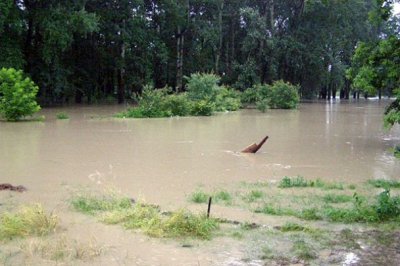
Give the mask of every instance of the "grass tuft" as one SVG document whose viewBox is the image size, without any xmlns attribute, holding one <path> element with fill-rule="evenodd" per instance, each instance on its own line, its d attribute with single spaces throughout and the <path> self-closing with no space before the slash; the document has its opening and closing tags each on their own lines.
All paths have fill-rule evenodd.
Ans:
<svg viewBox="0 0 400 266">
<path fill-rule="evenodd" d="M 249 203 L 254 202 L 261 199 L 265 197 L 265 193 L 263 191 L 257 190 L 253 190 L 251 191 L 243 197 L 243 200 Z"/>
<path fill-rule="evenodd" d="M 200 190 L 193 192 L 190 196 L 190 201 L 196 203 L 204 203 L 208 202 L 208 200 L 210 196 L 210 194 L 208 194 Z"/>
<path fill-rule="evenodd" d="M 373 186 L 377 188 L 391 189 L 392 188 L 400 188 L 400 181 L 394 180 L 379 179 L 375 179 L 373 180 L 369 180 L 368 183 Z"/>
<path fill-rule="evenodd" d="M 63 112 L 60 112 L 56 114 L 56 118 L 62 120 L 69 119 L 69 115 Z"/>
<path fill-rule="evenodd" d="M 24 237 L 34 235 L 43 236 L 55 231 L 56 227 L 58 223 L 58 219 L 56 215 L 52 214 L 47 214 L 41 205 L 37 204 L 35 205 L 22 207 L 18 212 L 14 213 L 3 213 L 0 217 L 0 240 L 10 240 L 17 237 Z"/>
<path fill-rule="evenodd" d="M 327 194 L 322 197 L 324 198 L 322 198 L 325 203 L 344 203 L 349 202 L 353 200 L 353 198 L 352 196 L 340 194 L 341 195 L 333 194 Z"/>
<path fill-rule="evenodd" d="M 293 244 L 292 250 L 296 256 L 297 257 L 300 259 L 305 260 L 310 260 L 315 259 L 318 257 L 317 253 L 314 249 L 313 247 L 312 247 L 307 243 L 303 240 L 296 240 Z"/>
</svg>

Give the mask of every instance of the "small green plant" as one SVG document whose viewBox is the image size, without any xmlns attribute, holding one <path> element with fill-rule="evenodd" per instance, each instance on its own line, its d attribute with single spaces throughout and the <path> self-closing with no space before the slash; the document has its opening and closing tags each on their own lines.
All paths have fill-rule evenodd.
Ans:
<svg viewBox="0 0 400 266">
<path fill-rule="evenodd" d="M 318 210 L 319 209 L 313 208 L 306 208 L 308 209 L 303 209 L 300 213 L 296 215 L 298 217 L 305 220 L 321 220 L 323 218 L 320 214 Z"/>
<path fill-rule="evenodd" d="M 391 197 L 390 193 L 390 189 L 385 189 L 385 191 L 381 192 L 378 197 L 378 201 L 376 206 L 375 207 L 379 220 L 383 221 L 398 217 L 400 214 L 400 198 L 398 197 Z"/>
<path fill-rule="evenodd" d="M 57 119 L 63 120 L 64 119 L 69 119 L 69 118 L 68 114 L 64 113 L 65 112 L 61 112 L 56 114 Z"/>
<path fill-rule="evenodd" d="M 313 247 L 302 239 L 298 240 L 296 240 L 293 244 L 292 250 L 294 253 L 299 259 L 308 260 L 316 259 L 317 257 L 317 253 Z"/>
<path fill-rule="evenodd" d="M 217 93 L 215 101 L 216 111 L 234 111 L 238 110 L 241 106 L 240 97 L 238 92 L 232 89 L 231 89 L 224 87 L 220 87 L 217 91 Z"/>
<path fill-rule="evenodd" d="M 22 207 L 18 212 L 14 213 L 9 213 L 7 212 L 0 215 L 0 240 L 9 240 L 18 237 L 23 237 L 35 235 L 40 236 L 46 235 L 54 231 L 58 223 L 58 219 L 56 215 L 52 214 L 47 214 L 41 205 L 37 204 L 36 205 L 26 206 Z"/>
<path fill-rule="evenodd" d="M 226 204 L 231 204 L 232 202 L 232 196 L 228 191 L 222 190 L 217 192 L 216 192 L 214 196 L 216 202 L 222 201 L 223 202 Z"/>
<path fill-rule="evenodd" d="M 333 194 L 328 194 L 323 196 L 323 201 L 326 203 L 344 203 L 352 201 L 353 197 L 352 196 L 340 194 L 341 195 Z"/>
<path fill-rule="evenodd" d="M 131 207 L 132 202 L 129 198 L 121 197 L 114 195 L 101 196 L 89 195 L 78 195 L 71 200 L 71 203 L 74 209 L 80 212 L 88 214 L 93 215 L 99 212 L 123 209 L 127 209 Z"/>
<path fill-rule="evenodd" d="M 399 144 L 394 147 L 394 152 L 393 152 L 395 157 L 400 159 L 400 145 Z M 400 118 L 399 119 L 400 121 Z"/>
<path fill-rule="evenodd" d="M 280 182 L 278 186 L 278 187 L 282 188 L 299 187 L 306 187 L 313 186 L 313 183 L 304 179 L 304 177 L 300 176 L 294 177 L 292 178 L 285 176 Z"/>
<path fill-rule="evenodd" d="M 256 200 L 262 199 L 265 195 L 266 194 L 262 191 L 258 190 L 253 190 L 244 196 L 243 200 L 250 203 L 253 202 L 258 201 Z"/>
<path fill-rule="evenodd" d="M 4 117 L 9 121 L 16 121 L 21 119 L 26 116 L 30 116 L 39 111 L 40 107 L 36 101 L 36 96 L 39 89 L 31 79 L 27 77 L 24 77 L 23 71 L 18 71 L 12 68 L 7 69 L 3 67 L 0 71 L 0 115 Z"/>
<path fill-rule="evenodd" d="M 288 222 L 286 223 L 279 229 L 283 232 L 288 232 L 307 231 L 307 227 L 305 227 L 299 224 L 295 223 Z"/>
<path fill-rule="evenodd" d="M 377 188 L 382 188 L 386 189 L 395 188 L 400 188 L 400 181 L 394 180 L 379 179 L 375 179 L 373 180 L 369 180 L 368 183 L 373 186 Z"/>
<path fill-rule="evenodd" d="M 190 201 L 194 202 L 195 203 L 204 203 L 208 202 L 210 195 L 200 190 L 198 190 L 190 195 Z"/>
</svg>

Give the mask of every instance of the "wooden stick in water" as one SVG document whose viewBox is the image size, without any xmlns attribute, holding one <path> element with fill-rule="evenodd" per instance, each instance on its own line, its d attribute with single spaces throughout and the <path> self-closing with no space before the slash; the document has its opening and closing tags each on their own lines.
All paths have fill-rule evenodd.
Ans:
<svg viewBox="0 0 400 266">
<path fill-rule="evenodd" d="M 269 137 L 267 136 L 258 144 L 254 143 L 250 145 L 243 150 L 242 149 L 242 153 L 256 153 L 263 145 Z"/>
</svg>

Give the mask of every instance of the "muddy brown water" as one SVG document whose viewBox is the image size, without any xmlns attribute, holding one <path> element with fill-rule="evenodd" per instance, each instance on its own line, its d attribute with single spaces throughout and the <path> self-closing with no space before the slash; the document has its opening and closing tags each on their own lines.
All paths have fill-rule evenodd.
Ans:
<svg viewBox="0 0 400 266">
<path fill-rule="evenodd" d="M 44 109 L 39 113 L 47 118 L 42 122 L 0 123 L 0 183 L 10 183 L 27 187 L 29 191 L 20 196 L 27 202 L 41 202 L 52 209 L 67 199 L 71 190 L 83 187 L 103 188 L 114 187 L 134 198 L 140 198 L 168 209 L 188 206 L 187 196 L 200 186 L 212 188 L 229 186 L 244 181 L 250 182 L 279 180 L 285 176 L 301 175 L 310 179 L 320 178 L 326 180 L 358 184 L 374 178 L 400 179 L 400 161 L 394 158 L 390 150 L 395 144 L 400 142 L 400 130 L 398 126 L 387 132 L 383 130 L 382 117 L 387 101 L 370 100 L 357 102 L 303 103 L 298 110 L 271 110 L 265 113 L 254 110 L 218 114 L 211 117 L 196 117 L 149 119 L 114 119 L 109 116 L 124 108 L 120 106 L 100 106 Z M 165 244 L 162 249 L 159 242 L 130 235 L 119 231 L 114 242 L 139 245 L 132 256 L 143 265 L 164 265 L 159 261 L 173 253 L 181 253 L 164 262 L 168 264 L 206 265 L 211 264 L 214 258 L 203 255 L 196 251 L 176 251 L 175 244 Z M 260 141 L 266 134 L 270 137 L 257 154 L 242 154 L 238 152 L 251 143 Z M 77 234 L 92 223 L 85 218 L 76 218 L 73 213 L 69 218 L 74 225 L 81 223 L 85 226 L 70 229 Z M 62 111 L 71 117 L 67 120 L 56 120 L 56 114 Z M 112 237 L 103 231 L 104 239 Z M 100 238 L 99 234 L 87 229 Z M 102 224 L 93 226 L 103 228 Z"/>
</svg>

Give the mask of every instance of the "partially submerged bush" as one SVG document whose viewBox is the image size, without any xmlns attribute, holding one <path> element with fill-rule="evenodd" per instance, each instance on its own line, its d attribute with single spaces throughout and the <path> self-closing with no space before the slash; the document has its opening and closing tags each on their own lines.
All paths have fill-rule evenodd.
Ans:
<svg viewBox="0 0 400 266">
<path fill-rule="evenodd" d="M 218 83 L 220 79 L 217 75 L 213 74 L 201 73 L 195 73 L 185 79 L 188 81 L 187 86 L 187 91 L 189 99 L 193 101 L 198 101 L 202 100 L 215 102 L 215 97 L 217 96 L 217 92 L 219 88 Z"/>
<path fill-rule="evenodd" d="M 40 110 L 40 106 L 36 103 L 36 96 L 39 89 L 30 78 L 24 76 L 21 70 L 18 71 L 12 68 L 7 69 L 3 67 L 0 71 L 0 115 L 5 117 L 9 121 L 16 121 L 26 116 L 30 116 Z"/>
<path fill-rule="evenodd" d="M 284 81 L 280 80 L 275 82 L 271 85 L 263 84 L 259 84 L 255 85 L 251 88 L 247 89 L 242 95 L 241 100 L 243 104 L 255 104 L 258 109 L 264 112 L 267 108 L 280 109 L 296 109 L 300 99 L 298 91 L 299 87 Z"/>
<path fill-rule="evenodd" d="M 48 234 L 54 231 L 58 223 L 58 218 L 53 214 L 47 214 L 44 210 L 41 205 L 37 204 L 38 205 L 26 206 L 22 208 L 16 213 L 3 213 L 0 217 L 0 240 L 5 240 L 12 239 L 16 237 L 24 237 L 34 235 L 40 236 Z"/>
</svg>

